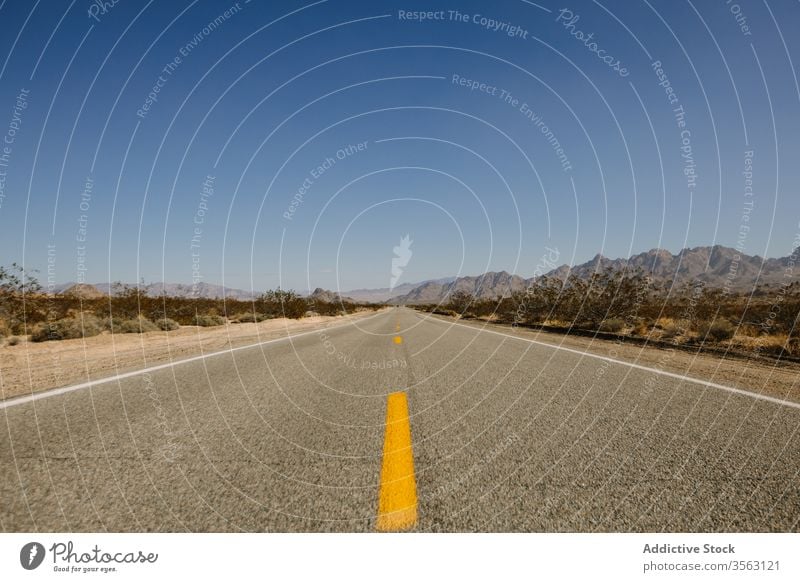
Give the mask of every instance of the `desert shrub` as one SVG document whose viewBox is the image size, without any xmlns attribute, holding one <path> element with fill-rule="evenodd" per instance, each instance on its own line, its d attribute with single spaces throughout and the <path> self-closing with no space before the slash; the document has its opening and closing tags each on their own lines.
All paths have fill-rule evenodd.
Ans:
<svg viewBox="0 0 800 582">
<path fill-rule="evenodd" d="M 778 314 L 778 322 L 786 333 L 793 337 L 800 337 L 800 299 L 795 297 L 785 303 Z"/>
<path fill-rule="evenodd" d="M 752 338 L 758 338 L 761 334 L 761 329 L 756 325 L 748 324 L 740 325 L 736 331 L 737 335 Z"/>
<path fill-rule="evenodd" d="M 658 317 L 653 324 L 653 328 L 656 330 L 664 330 L 671 325 L 674 326 L 676 322 L 676 320 L 670 317 Z"/>
<path fill-rule="evenodd" d="M 790 355 L 795 356 L 800 356 L 800 339 L 796 338 L 790 338 L 786 343 L 786 350 Z"/>
<path fill-rule="evenodd" d="M 472 306 L 471 310 L 476 317 L 485 317 L 491 315 L 497 310 L 499 301 L 487 299 L 482 300 L 476 300 Z"/>
<path fill-rule="evenodd" d="M 456 291 L 449 295 L 447 304 L 444 306 L 450 310 L 463 315 L 471 306 L 475 300 L 475 297 L 470 293 L 463 291 Z"/>
<path fill-rule="evenodd" d="M 603 320 L 600 324 L 599 329 L 604 332 L 614 333 L 618 333 L 625 327 L 625 323 L 622 319 L 616 318 L 611 318 Z"/>
<path fill-rule="evenodd" d="M 439 307 L 434 306 L 430 311 L 432 314 L 449 316 L 450 317 L 454 317 L 459 316 L 457 312 L 447 309 Z"/>
<path fill-rule="evenodd" d="M 94 336 L 99 334 L 103 329 L 102 323 L 93 316 L 85 316 L 82 318 L 66 318 L 50 322 L 41 322 L 35 325 L 32 331 L 31 338 L 33 342 L 53 341 L 67 339 L 74 339 Z"/>
<path fill-rule="evenodd" d="M 19 337 L 15 336 L 11 336 L 8 340 L 8 344 L 9 346 L 13 346 L 18 345 L 20 341 Z"/>
<path fill-rule="evenodd" d="M 168 318 L 160 318 L 155 321 L 155 325 L 162 331 L 171 331 L 179 329 L 180 325 L 175 320 Z"/>
<path fill-rule="evenodd" d="M 143 317 L 140 316 L 136 318 L 122 321 L 119 325 L 119 330 L 114 330 L 123 333 L 145 333 L 159 330 L 159 327 L 151 321 Z"/>
<path fill-rule="evenodd" d="M 10 331 L 10 326 L 6 321 L 5 319 L 0 319 L 0 337 L 5 337 L 9 335 L 11 330 Z"/>
<path fill-rule="evenodd" d="M 678 337 L 684 334 L 688 328 L 688 322 L 683 320 L 677 321 L 670 321 L 663 325 L 662 336 L 663 339 L 670 340 Z"/>
<path fill-rule="evenodd" d="M 194 319 L 194 324 L 198 326 L 205 327 L 210 327 L 224 325 L 226 320 L 222 317 L 217 315 L 196 315 Z"/>
<path fill-rule="evenodd" d="M 244 312 L 234 315 L 231 321 L 234 323 L 257 323 L 269 319 L 269 317 L 263 314 L 250 311 Z"/>
<path fill-rule="evenodd" d="M 120 331 L 119 328 L 121 320 L 110 317 L 105 317 L 100 320 L 100 324 L 104 330 L 111 331 L 112 333 Z"/>
<path fill-rule="evenodd" d="M 337 301 L 325 302 L 317 300 L 318 301 L 309 302 L 309 310 L 306 315 L 308 317 L 308 312 L 312 312 L 316 315 L 331 316 L 336 316 L 355 311 L 355 306 L 353 303 L 345 301 Z"/>
<path fill-rule="evenodd" d="M 259 310 L 272 317 L 283 317 L 297 319 L 303 317 L 308 308 L 308 303 L 305 298 L 299 296 L 293 291 L 284 291 L 279 289 L 268 291 L 260 296 L 258 300 L 260 306 Z"/>
<path fill-rule="evenodd" d="M 67 318 L 64 320 L 71 321 L 75 321 L 79 330 L 76 337 L 90 337 L 98 335 L 103 331 L 103 327 L 101 321 L 93 315 L 88 314 L 81 317 Z"/>
<path fill-rule="evenodd" d="M 743 347 L 760 355 L 777 357 L 789 355 L 797 355 L 796 350 L 798 346 L 792 345 L 792 341 L 787 334 L 774 334 L 772 335 L 766 335 L 756 339 L 755 341 L 746 342 Z M 737 340 L 741 338 L 737 337 Z"/>
<path fill-rule="evenodd" d="M 736 328 L 728 321 L 723 319 L 717 319 L 711 322 L 703 321 L 698 325 L 698 330 L 702 338 L 710 339 L 715 342 L 725 341 L 733 337 Z"/>
<path fill-rule="evenodd" d="M 43 320 L 45 316 L 40 295 L 41 287 L 31 271 L 26 271 L 14 262 L 11 266 L 0 266 L 0 318 L 3 322 L 5 333 L 0 330 L 0 335 L 4 336 L 13 333 L 22 333 L 25 326 Z"/>
</svg>

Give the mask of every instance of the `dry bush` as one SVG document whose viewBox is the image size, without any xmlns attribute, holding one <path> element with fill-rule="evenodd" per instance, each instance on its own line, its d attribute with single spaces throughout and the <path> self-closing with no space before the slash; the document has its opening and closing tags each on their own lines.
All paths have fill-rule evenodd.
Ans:
<svg viewBox="0 0 800 582">
<path fill-rule="evenodd" d="M 794 337 L 785 342 L 785 347 L 787 352 L 792 356 L 796 357 L 800 356 L 800 338 Z"/>
<path fill-rule="evenodd" d="M 233 316 L 232 323 L 257 323 L 269 319 L 269 317 L 265 315 L 260 313 L 255 313 L 251 311 L 239 313 Z"/>
<path fill-rule="evenodd" d="M 104 330 L 109 331 L 113 333 L 122 331 L 119 328 L 121 322 L 120 318 L 106 317 L 100 320 L 100 324 Z"/>
<path fill-rule="evenodd" d="M 787 354 L 793 355 L 797 355 L 797 344 L 792 345 L 792 340 L 790 340 L 788 334 L 776 334 L 774 335 L 764 336 L 757 341 L 756 346 L 754 350 L 761 355 L 779 356 Z"/>
<path fill-rule="evenodd" d="M 155 321 L 155 325 L 162 331 L 171 331 L 179 329 L 180 325 L 175 320 L 168 318 L 160 318 Z"/>
<path fill-rule="evenodd" d="M 697 329 L 701 339 L 710 340 L 717 342 L 728 340 L 734 336 L 736 329 L 728 320 L 722 319 L 716 319 L 710 322 L 705 320 L 698 322 Z"/>
<path fill-rule="evenodd" d="M 669 326 L 675 323 L 676 320 L 670 317 L 658 317 L 653 325 L 654 329 L 659 330 L 664 330 Z"/>
<path fill-rule="evenodd" d="M 759 327 L 755 325 L 745 324 L 739 326 L 736 330 L 736 336 L 756 338 L 761 335 L 761 331 Z"/>
<path fill-rule="evenodd" d="M 436 306 L 432 306 L 430 311 L 432 314 L 449 316 L 450 317 L 457 317 L 458 313 L 454 311 L 444 308 Z"/>
<path fill-rule="evenodd" d="M 669 319 L 662 329 L 662 338 L 666 340 L 671 340 L 686 335 L 689 328 L 689 322 L 685 320 L 675 320 Z"/>
<path fill-rule="evenodd" d="M 258 300 L 260 311 L 272 317 L 284 317 L 292 319 L 298 319 L 304 316 L 308 308 L 308 301 L 294 292 L 279 289 L 268 291 L 260 296 Z"/>
<path fill-rule="evenodd" d="M 449 295 L 446 307 L 448 309 L 462 315 L 469 309 L 476 300 L 473 295 L 464 291 L 457 291 Z"/>
<path fill-rule="evenodd" d="M 54 341 L 68 339 L 75 339 L 94 336 L 100 334 L 104 329 L 102 324 L 95 316 L 87 315 L 82 318 L 65 318 L 51 322 L 41 322 L 35 325 L 32 331 L 31 338 L 32 342 Z"/>
<path fill-rule="evenodd" d="M 218 315 L 196 315 L 194 319 L 194 324 L 201 327 L 209 327 L 220 326 L 225 324 L 225 319 Z"/>
<path fill-rule="evenodd" d="M 610 318 L 602 321 L 599 326 L 599 329 L 604 332 L 613 333 L 618 333 L 622 331 L 625 327 L 625 323 L 622 319 L 618 318 Z"/>
<path fill-rule="evenodd" d="M 141 316 L 136 318 L 122 321 L 119 325 L 119 332 L 124 333 L 145 333 L 155 331 L 159 331 L 160 328 L 153 322 Z"/>
</svg>

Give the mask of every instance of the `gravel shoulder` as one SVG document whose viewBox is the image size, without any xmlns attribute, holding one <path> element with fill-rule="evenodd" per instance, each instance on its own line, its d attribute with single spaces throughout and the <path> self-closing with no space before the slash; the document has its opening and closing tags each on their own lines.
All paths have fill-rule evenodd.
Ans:
<svg viewBox="0 0 800 582">
<path fill-rule="evenodd" d="M 112 334 L 108 332 L 89 338 L 36 343 L 25 340 L 14 346 L 5 345 L 0 348 L 0 401 L 50 389 L 103 378 L 130 371 L 198 355 L 261 342 L 292 334 L 370 317 L 375 313 L 370 311 L 342 316 L 314 316 L 297 320 L 281 318 L 257 323 L 241 323 L 212 327 L 185 326 L 170 332 L 151 332 L 140 334 Z"/>
<path fill-rule="evenodd" d="M 669 349 L 655 346 L 626 343 L 622 337 L 619 341 L 519 328 L 514 328 L 510 325 L 470 320 L 457 320 L 461 324 L 481 328 L 533 340 L 554 346 L 583 351 L 590 354 L 618 359 L 659 370 L 688 376 L 795 402 L 800 402 L 800 364 L 754 357 L 749 359 L 740 356 L 690 352 L 680 349 Z M 444 322 L 456 321 L 447 316 L 424 314 Z"/>
</svg>

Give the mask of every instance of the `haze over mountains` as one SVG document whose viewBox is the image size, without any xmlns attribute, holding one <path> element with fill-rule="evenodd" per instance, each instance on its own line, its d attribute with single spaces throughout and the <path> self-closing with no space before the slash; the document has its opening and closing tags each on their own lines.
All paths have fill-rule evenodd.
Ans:
<svg viewBox="0 0 800 582">
<path fill-rule="evenodd" d="M 663 249 L 655 249 L 635 255 L 627 259 L 610 259 L 599 254 L 589 261 L 575 266 L 562 265 L 544 274 L 564 280 L 570 273 L 585 279 L 609 267 L 615 270 L 639 269 L 650 274 L 656 283 L 681 285 L 691 281 L 698 281 L 713 287 L 721 287 L 727 284 L 732 290 L 745 291 L 757 284 L 778 284 L 786 281 L 785 275 L 791 267 L 791 257 L 765 259 L 758 256 L 749 256 L 727 247 L 718 245 L 684 249 L 675 254 Z M 472 276 L 442 278 L 414 283 L 404 283 L 393 288 L 359 289 L 338 293 L 319 288 L 307 295 L 314 299 L 337 302 L 339 296 L 356 302 L 373 303 L 412 304 L 443 302 L 453 292 L 463 291 L 484 299 L 494 299 L 523 290 L 535 280 L 501 271 Z M 163 293 L 173 296 L 253 300 L 259 293 L 202 282 L 196 285 L 176 283 L 153 283 L 142 286 L 148 295 L 157 296 Z M 106 295 L 113 291 L 112 285 L 107 283 L 93 285 L 69 283 L 55 287 L 55 292 L 76 294 L 88 298 L 101 294 Z"/>
</svg>

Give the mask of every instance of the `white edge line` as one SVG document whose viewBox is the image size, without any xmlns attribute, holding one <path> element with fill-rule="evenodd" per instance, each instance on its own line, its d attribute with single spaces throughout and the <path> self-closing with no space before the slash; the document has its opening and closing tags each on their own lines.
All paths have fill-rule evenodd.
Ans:
<svg viewBox="0 0 800 582">
<path fill-rule="evenodd" d="M 665 371 L 601 355 L 556 345 L 532 339 L 512 335 L 480 327 L 454 322 L 449 322 L 429 315 L 428 319 L 447 325 L 454 325 L 465 328 L 527 342 L 557 350 L 561 350 L 587 357 L 600 360 L 654 373 L 668 377 L 717 389 L 793 408 L 800 409 L 800 403 L 773 397 L 742 389 L 715 383 L 684 375 Z"/>
<path fill-rule="evenodd" d="M 103 384 L 117 381 L 140 375 L 218 356 L 269 344 L 281 342 L 308 335 L 324 330 L 332 330 L 350 325 L 351 320 L 334 326 L 326 327 L 318 327 L 308 331 L 264 341 L 210 353 L 204 354 L 124 373 L 79 384 L 52 389 L 24 396 L 10 398 L 0 402 L 0 410 L 9 408 L 42 399 L 56 396 Z M 381 314 L 378 313 L 363 319 L 369 319 Z"/>
</svg>

